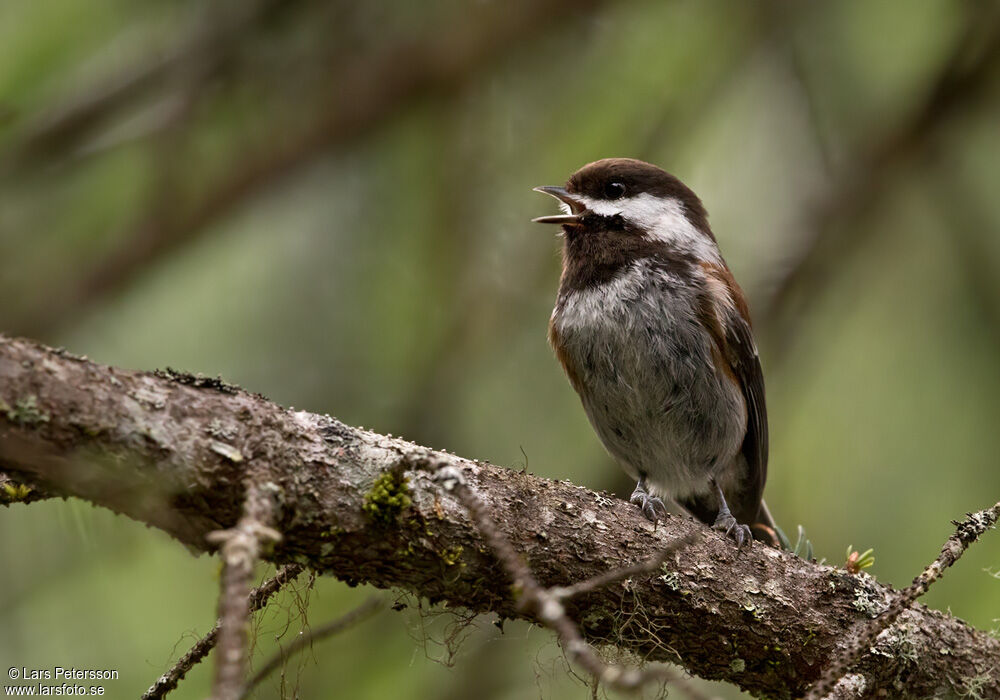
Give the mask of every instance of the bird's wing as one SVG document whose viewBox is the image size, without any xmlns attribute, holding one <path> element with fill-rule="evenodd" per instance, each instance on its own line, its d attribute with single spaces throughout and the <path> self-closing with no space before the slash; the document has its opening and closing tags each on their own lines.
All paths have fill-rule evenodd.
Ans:
<svg viewBox="0 0 1000 700">
<path fill-rule="evenodd" d="M 751 500 L 756 510 L 762 497 L 767 473 L 768 449 L 768 426 L 763 375 L 758 353 L 754 342 L 749 324 L 745 319 L 737 318 L 730 325 L 730 356 L 733 369 L 741 385 L 747 406 L 748 419 L 747 432 L 741 450 L 747 461 L 750 471 L 751 481 L 757 489 Z"/>
<path fill-rule="evenodd" d="M 768 449 L 768 429 L 763 374 L 749 319 L 749 310 L 742 292 L 726 266 L 704 264 L 704 269 L 708 280 L 701 310 L 704 320 L 711 331 L 721 358 L 741 389 L 745 402 L 747 414 L 747 429 L 741 449 L 748 465 L 749 475 L 747 486 L 734 503 L 728 503 L 739 522 L 755 522 L 760 504 L 767 473 Z"/>
</svg>

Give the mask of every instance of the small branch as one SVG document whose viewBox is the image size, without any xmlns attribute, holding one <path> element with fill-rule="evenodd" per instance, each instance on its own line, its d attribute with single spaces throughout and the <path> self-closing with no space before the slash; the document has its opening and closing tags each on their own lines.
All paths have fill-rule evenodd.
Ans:
<svg viewBox="0 0 1000 700">
<path fill-rule="evenodd" d="M 241 700 L 247 697 L 252 690 L 276 670 L 284 665 L 289 658 L 319 642 L 357 625 L 373 616 L 385 607 L 386 601 L 384 596 L 374 595 L 353 610 L 340 617 L 298 637 L 294 642 L 273 655 L 260 669 L 247 684 L 240 696 Z"/>
<path fill-rule="evenodd" d="M 248 484 L 243 516 L 234 528 L 210 533 L 209 541 L 221 545 L 221 557 L 223 564 L 219 610 L 219 623 L 216 672 L 212 693 L 213 700 L 235 700 L 240 697 L 246 680 L 247 657 L 247 631 L 250 614 L 250 580 L 263 543 L 280 541 L 281 535 L 269 526 L 274 517 L 272 496 L 264 486 L 252 481 Z"/>
<path fill-rule="evenodd" d="M 650 570 L 651 562 L 656 561 L 654 568 L 658 568 L 666 557 L 657 556 L 644 563 L 593 577 L 580 585 L 579 590 L 571 591 L 575 587 L 548 589 L 540 586 L 525 563 L 498 529 L 485 504 L 469 486 L 460 469 L 445 462 L 437 462 L 434 477 L 448 491 L 454 494 L 465 507 L 480 533 L 488 542 L 514 583 L 518 609 L 534 616 L 539 622 L 556 633 L 564 650 L 595 679 L 616 689 L 634 691 L 653 681 L 677 682 L 682 680 L 669 669 L 661 666 L 642 669 L 632 669 L 605 663 L 582 637 L 576 625 L 567 615 L 561 600 L 573 595 L 596 590 L 604 585 Z M 668 556 L 695 537 L 691 536 L 674 542 L 669 548 Z"/>
<path fill-rule="evenodd" d="M 278 564 L 299 563 L 351 583 L 402 589 L 449 606 L 542 624 L 540 612 L 565 606 L 571 618 L 556 615 L 563 637 L 606 645 L 651 662 L 679 663 L 691 674 L 732 683 L 761 697 L 801 697 L 868 614 L 856 606 L 859 598 L 892 601 L 896 591 L 871 579 L 806 561 L 768 547 L 753 547 L 737 553 L 729 540 L 690 519 L 671 515 L 654 528 L 628 503 L 585 488 L 439 452 L 409 442 L 349 426 L 327 416 L 287 409 L 224 382 L 177 372 L 147 373 L 109 367 L 31 342 L 0 337 L 0 464 L 11 479 L 59 496 L 80 498 L 163 530 L 195 551 L 213 551 L 206 534 L 232 527 L 245 517 L 244 487 L 250 475 L 281 503 L 270 526 L 281 532 L 283 540 L 260 557 Z M 883 690 L 906 700 L 963 692 L 962 678 L 979 678 L 989 667 L 1000 667 L 1000 641 L 942 612 L 911 605 L 896 624 L 908 626 L 909 659 L 905 665 L 879 653 L 864 653 L 853 666 L 872 693 Z M 515 574 L 549 595 L 527 610 L 507 582 L 511 575 L 462 502 L 445 494 L 428 469 L 417 466 L 416 453 L 429 464 L 453 465 L 484 505 L 497 534 L 523 565 Z M 628 583 L 561 599 L 555 593 L 655 556 L 694 532 L 699 535 L 665 575 L 635 575 Z M 985 677 L 981 695 L 1000 698 L 1000 678 Z"/>
<path fill-rule="evenodd" d="M 666 560 L 678 551 L 700 539 L 700 535 L 696 533 L 690 533 L 675 540 L 651 558 L 630 566 L 606 572 L 567 587 L 554 587 L 549 591 L 555 598 L 561 601 L 570 599 L 576 596 L 602 589 L 614 583 L 659 570 Z"/>
<path fill-rule="evenodd" d="M 1000 514 L 1000 501 L 992 507 L 969 515 L 963 522 L 954 522 L 957 531 L 950 536 L 943 546 L 940 555 L 905 589 L 899 592 L 888 609 L 872 622 L 863 626 L 849 646 L 845 648 L 839 657 L 830 662 L 821 678 L 813 685 L 805 696 L 805 700 L 820 700 L 829 696 L 854 662 L 875 640 L 887 628 L 943 575 L 944 571 L 958 560 L 972 543 L 976 542 L 983 533 L 994 527 Z"/>
<path fill-rule="evenodd" d="M 287 584 L 296 579 L 306 568 L 300 564 L 289 564 L 284 566 L 272 577 L 251 591 L 249 597 L 249 607 L 251 612 L 257 612 L 265 606 L 271 597 Z"/>
<path fill-rule="evenodd" d="M 193 667 L 202 661 L 216 644 L 221 621 L 217 620 L 211 631 L 200 639 L 162 676 L 144 693 L 140 700 L 159 700 L 172 690 L 176 688 L 178 684 Z M 263 608 L 272 596 L 285 585 L 293 580 L 306 568 L 299 564 L 290 564 L 283 567 L 272 577 L 251 591 L 249 597 L 249 610 L 255 612 Z"/>
</svg>

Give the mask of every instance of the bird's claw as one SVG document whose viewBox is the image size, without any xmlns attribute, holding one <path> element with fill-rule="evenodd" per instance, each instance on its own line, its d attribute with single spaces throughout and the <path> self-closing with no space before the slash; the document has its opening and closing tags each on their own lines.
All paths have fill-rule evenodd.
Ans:
<svg viewBox="0 0 1000 700">
<path fill-rule="evenodd" d="M 738 549 L 742 549 L 744 545 L 752 541 L 752 536 L 751 531 L 748 525 L 739 523 L 729 512 L 720 512 L 713 525 L 713 529 L 720 531 L 735 540 Z"/>
<path fill-rule="evenodd" d="M 656 523 L 666 515 L 667 510 L 663 500 L 659 497 L 651 495 L 644 490 L 637 487 L 629 499 L 631 503 L 637 505 L 644 516 L 652 522 Z"/>
</svg>

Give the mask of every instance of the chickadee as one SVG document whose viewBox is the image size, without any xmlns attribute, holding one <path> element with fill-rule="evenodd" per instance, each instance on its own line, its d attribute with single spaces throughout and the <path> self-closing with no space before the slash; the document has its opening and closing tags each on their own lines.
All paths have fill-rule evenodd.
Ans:
<svg viewBox="0 0 1000 700">
<path fill-rule="evenodd" d="M 745 299 L 721 255 L 700 199 L 675 177 L 653 165 L 635 159 L 613 158 L 589 163 L 571 176 L 565 187 L 544 186 L 534 189 L 559 199 L 564 214 L 534 218 L 534 222 L 563 225 L 563 272 L 549 327 L 550 342 L 603 445 L 637 483 L 630 500 L 654 523 L 667 509 L 664 498 L 732 537 L 740 548 L 753 536 L 774 541 L 774 524 L 762 499 L 768 456 L 768 433 L 763 378 Z"/>
</svg>

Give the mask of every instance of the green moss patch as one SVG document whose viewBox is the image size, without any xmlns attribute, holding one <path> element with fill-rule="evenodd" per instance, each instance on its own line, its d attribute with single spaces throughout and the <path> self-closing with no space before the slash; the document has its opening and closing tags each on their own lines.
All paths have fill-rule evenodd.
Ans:
<svg viewBox="0 0 1000 700">
<path fill-rule="evenodd" d="M 33 489 L 29 486 L 12 482 L 2 483 L 2 489 L 0 489 L 0 502 L 11 503 L 21 502 L 26 500 L 28 496 L 32 493 Z"/>
<path fill-rule="evenodd" d="M 390 471 L 382 474 L 374 483 L 372 487 L 365 496 L 362 509 L 372 520 L 385 524 L 390 524 L 395 521 L 403 510 L 411 505 L 411 500 L 408 489 L 408 482 L 404 476 Z"/>
<path fill-rule="evenodd" d="M 13 407 L 0 399 L 0 412 L 4 413 L 10 421 L 24 425 L 34 425 L 48 422 L 50 418 L 48 413 L 46 412 L 37 405 L 37 398 L 32 394 L 17 401 Z"/>
</svg>

